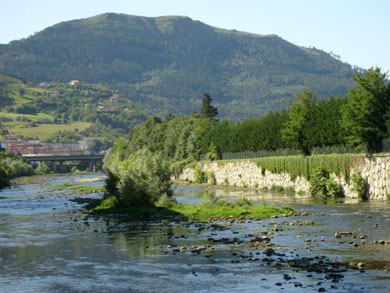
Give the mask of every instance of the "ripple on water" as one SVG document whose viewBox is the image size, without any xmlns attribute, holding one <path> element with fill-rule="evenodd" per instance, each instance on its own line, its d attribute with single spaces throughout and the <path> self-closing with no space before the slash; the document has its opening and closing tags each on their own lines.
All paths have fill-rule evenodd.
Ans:
<svg viewBox="0 0 390 293">
<path fill-rule="evenodd" d="M 348 242 L 342 243 L 333 236 L 335 231 L 361 231 L 367 234 L 367 241 L 390 234 L 387 224 L 390 213 L 387 204 L 353 203 L 346 204 L 338 203 L 314 204 L 307 199 L 301 200 L 267 196 L 267 201 L 260 195 L 253 194 L 253 198 L 262 203 L 284 204 L 288 202 L 297 209 L 307 211 L 309 216 L 238 223 L 232 223 L 230 228 L 224 230 L 200 229 L 196 224 L 186 225 L 179 223 L 136 223 L 108 224 L 100 218 L 89 217 L 85 226 L 84 214 L 75 211 L 80 205 L 69 200 L 75 196 L 62 191 L 48 191 L 43 184 L 54 184 L 74 182 L 97 184 L 90 176 L 60 176 L 51 181 L 49 177 L 40 183 L 15 189 L 8 189 L 0 193 L 0 259 L 3 270 L 0 279 L 0 288 L 6 292 L 18 291 L 47 292 L 110 292 L 114 291 L 165 292 L 179 291 L 186 292 L 257 292 L 261 291 L 274 292 L 310 292 L 319 290 L 318 281 L 326 290 L 334 292 L 385 291 L 390 287 L 389 274 L 383 271 L 389 263 L 382 264 L 378 270 L 369 270 L 372 263 L 377 263 L 381 259 L 390 259 L 390 250 L 383 246 L 367 245 L 354 248 Z M 335 284 L 324 280 L 325 274 L 296 271 L 286 265 L 279 267 L 262 260 L 265 256 L 262 250 L 254 250 L 243 245 L 218 244 L 217 251 L 197 254 L 187 251 L 183 253 L 167 250 L 167 245 L 188 246 L 208 244 L 207 238 L 236 237 L 243 239 L 250 233 L 270 230 L 272 220 L 281 230 L 274 233 L 272 241 L 277 252 L 285 254 L 286 258 L 309 257 L 323 255 L 335 261 L 362 261 L 367 263 L 367 272 L 347 271 L 343 280 Z M 178 200 L 182 202 L 198 202 L 203 188 L 180 187 L 175 189 Z M 313 226 L 288 226 L 280 223 L 287 220 L 314 221 Z M 243 194 L 236 191 L 225 194 L 232 200 Z M 291 276 L 291 280 L 283 280 L 283 274 Z M 300 282 L 303 287 L 294 287 L 294 282 Z M 224 196 L 224 191 L 219 191 L 218 196 Z M 276 255 L 273 262 L 279 262 Z M 336 284 L 337 290 L 330 287 Z M 244 196 L 251 196 L 249 191 Z"/>
</svg>

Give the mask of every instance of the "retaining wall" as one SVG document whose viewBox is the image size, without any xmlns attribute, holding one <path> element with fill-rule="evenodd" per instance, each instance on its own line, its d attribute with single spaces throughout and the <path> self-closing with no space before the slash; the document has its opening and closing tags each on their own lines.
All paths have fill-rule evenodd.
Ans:
<svg viewBox="0 0 390 293">
<path fill-rule="evenodd" d="M 232 161 L 225 161 L 203 162 L 198 163 L 204 172 L 214 172 L 217 185 L 239 186 L 240 187 L 261 188 L 266 187 L 270 189 L 274 186 L 282 186 L 286 188 L 290 187 L 294 188 L 296 192 L 301 191 L 305 192 L 306 196 L 310 196 L 309 190 L 310 184 L 305 177 L 298 177 L 293 180 L 288 173 L 274 174 L 267 170 L 264 170 L 255 163 L 249 160 L 236 160 Z M 390 154 L 383 155 L 365 156 L 351 169 L 351 173 L 356 172 L 360 172 L 362 176 L 366 181 L 368 186 L 368 199 L 384 200 L 388 199 L 390 194 Z M 347 198 L 356 198 L 359 196 L 352 190 L 351 181 L 344 179 L 343 174 L 330 174 L 330 176 L 339 182 Z M 180 180 L 194 181 L 194 166 L 185 168 L 179 177 Z"/>
</svg>

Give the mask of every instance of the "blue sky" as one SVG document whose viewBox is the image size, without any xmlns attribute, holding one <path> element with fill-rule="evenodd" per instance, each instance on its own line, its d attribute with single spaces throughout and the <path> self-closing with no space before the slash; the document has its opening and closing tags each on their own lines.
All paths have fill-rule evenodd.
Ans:
<svg viewBox="0 0 390 293">
<path fill-rule="evenodd" d="M 217 27 L 240 30 L 260 34 L 276 34 L 297 45 L 314 47 L 340 55 L 343 61 L 365 68 L 377 66 L 390 73 L 390 0 L 234 0 L 109 0 L 0 0 L 0 43 L 7 43 L 13 40 L 26 37 L 49 26 L 62 21 L 87 17 L 106 12 L 114 12 L 146 16 L 177 15 L 184 15 Z"/>
</svg>

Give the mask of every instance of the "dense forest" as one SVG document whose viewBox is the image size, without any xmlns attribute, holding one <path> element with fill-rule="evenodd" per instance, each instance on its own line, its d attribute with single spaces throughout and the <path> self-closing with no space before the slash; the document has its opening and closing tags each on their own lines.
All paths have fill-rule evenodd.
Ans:
<svg viewBox="0 0 390 293">
<path fill-rule="evenodd" d="M 0 71 L 18 76 L 38 82 L 48 81 L 65 82 L 76 79 L 86 83 L 98 83 L 107 84 L 112 90 L 120 90 L 126 98 L 146 106 L 157 115 L 163 116 L 169 113 L 176 114 L 187 114 L 199 109 L 203 92 L 210 92 L 219 111 L 219 117 L 236 121 L 248 118 L 262 117 L 271 110 L 278 111 L 287 108 L 296 93 L 302 91 L 306 86 L 312 88 L 319 99 L 328 98 L 331 94 L 344 95 L 348 89 L 356 85 L 351 79 L 353 72 L 351 66 L 318 49 L 300 47 L 286 41 L 275 35 L 258 35 L 215 28 L 186 17 L 163 17 L 151 18 L 109 13 L 89 18 L 59 23 L 25 39 L 14 41 L 6 45 L 0 45 Z M 85 112 L 74 109 L 74 117 L 87 115 L 89 120 L 95 119 L 86 107 Z M 115 121 L 127 119 L 127 117 L 104 117 L 106 124 Z M 42 105 L 38 99 L 37 106 L 59 106 L 52 101 L 47 101 L 51 105 Z"/>
<path fill-rule="evenodd" d="M 164 120 L 154 116 L 142 124 L 137 126 L 131 131 L 127 140 L 120 140 L 112 152 L 121 154 L 122 158 L 141 150 L 146 149 L 154 153 L 158 152 L 163 156 L 174 162 L 185 160 L 198 160 L 200 154 L 215 152 L 219 155 L 225 152 L 237 152 L 280 149 L 287 148 L 295 149 L 305 155 L 309 155 L 315 147 L 329 147 L 339 145 L 345 145 L 351 148 L 373 152 L 381 150 L 381 141 L 389 136 L 390 116 L 390 89 L 386 79 L 386 75 L 377 68 L 371 68 L 363 74 L 357 74 L 354 78 L 359 87 L 350 90 L 345 97 L 332 97 L 327 100 L 319 100 L 313 91 L 305 90 L 296 95 L 296 102 L 292 103 L 288 110 L 280 112 L 269 112 L 265 117 L 258 119 L 251 119 L 240 122 L 233 122 L 226 120 L 218 120 L 196 113 L 187 116 L 181 115 L 176 116 L 168 115 Z"/>
</svg>

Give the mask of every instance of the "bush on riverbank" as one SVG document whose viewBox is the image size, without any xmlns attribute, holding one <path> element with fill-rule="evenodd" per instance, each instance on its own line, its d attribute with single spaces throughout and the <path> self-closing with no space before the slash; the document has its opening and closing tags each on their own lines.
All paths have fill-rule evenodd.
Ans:
<svg viewBox="0 0 390 293">
<path fill-rule="evenodd" d="M 259 205 L 253 205 L 247 200 L 240 200 L 235 203 L 231 203 L 224 200 L 217 200 L 211 195 L 207 193 L 207 198 L 199 204 L 179 204 L 167 198 L 164 200 L 166 204 L 155 206 L 153 205 L 138 207 L 131 206 L 126 208 L 119 206 L 116 197 L 112 196 L 107 197 L 88 206 L 91 211 L 102 213 L 125 213 L 136 219 L 145 219 L 146 216 L 161 218 L 175 216 L 180 216 L 186 219 L 206 222 L 210 220 L 237 219 L 247 218 L 248 219 L 259 220 L 273 216 L 290 215 L 295 210 L 287 206 L 280 207 Z"/>
<path fill-rule="evenodd" d="M 162 195 L 171 196 L 172 192 L 170 188 L 171 186 L 170 175 L 171 175 L 168 162 L 158 153 L 151 153 L 150 151 L 144 150 L 130 155 L 129 157 L 120 159 L 114 155 L 108 156 L 107 162 L 105 166 L 108 177 L 106 181 L 106 189 L 110 195 L 116 196 L 117 201 L 116 203 L 118 207 L 143 206 L 150 205 L 158 201 Z"/>
<path fill-rule="evenodd" d="M 310 182 L 310 192 L 312 196 L 323 197 L 342 197 L 342 191 L 340 185 L 332 178 L 330 178 L 329 172 L 321 168 L 316 168 L 318 169 L 313 170 L 313 174 L 311 175 Z"/>
<path fill-rule="evenodd" d="M 365 180 L 359 172 L 356 172 L 352 174 L 351 179 L 352 187 L 352 191 L 356 192 L 359 198 L 363 199 L 367 199 L 367 189 L 368 189 L 366 180 Z"/>
<path fill-rule="evenodd" d="M 46 162 L 40 162 L 36 169 L 35 168 L 35 173 L 41 175 L 45 174 L 49 174 L 50 172 L 50 167 L 48 163 Z"/>
<path fill-rule="evenodd" d="M 0 152 L 0 188 L 3 188 L 9 186 L 9 180 L 17 177 L 31 175 L 33 174 L 33 169 L 24 158 L 11 153 L 5 152 Z"/>
</svg>

